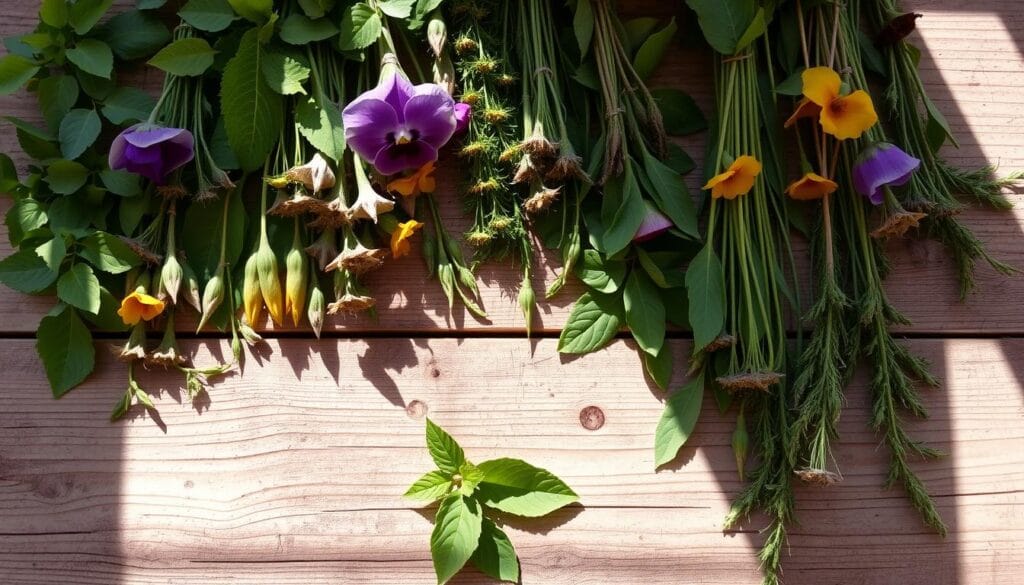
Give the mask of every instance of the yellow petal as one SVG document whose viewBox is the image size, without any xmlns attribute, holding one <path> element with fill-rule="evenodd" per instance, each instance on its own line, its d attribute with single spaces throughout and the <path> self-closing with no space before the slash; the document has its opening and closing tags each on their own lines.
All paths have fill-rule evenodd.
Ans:
<svg viewBox="0 0 1024 585">
<path fill-rule="evenodd" d="M 810 171 L 799 179 L 790 184 L 785 191 L 791 198 L 798 200 L 813 200 L 821 198 L 836 191 L 838 186 L 835 182 Z"/>
<path fill-rule="evenodd" d="M 802 91 L 804 96 L 814 103 L 823 108 L 840 95 L 841 79 L 835 71 L 828 67 L 813 67 L 805 70 L 802 74 L 803 87 Z"/>
<path fill-rule="evenodd" d="M 762 165 L 755 157 L 744 155 L 737 158 L 726 171 L 714 177 L 705 185 L 704 189 L 711 188 L 713 198 L 720 198 L 733 199 L 741 195 L 745 195 L 753 188 L 757 175 L 762 171 Z"/>
<path fill-rule="evenodd" d="M 734 170 L 729 169 L 711 178 L 703 187 L 704 190 L 711 189 L 730 179 L 736 174 Z"/>
<path fill-rule="evenodd" d="M 788 128 L 795 124 L 799 119 L 812 117 L 816 118 L 818 117 L 822 108 L 807 98 L 801 99 L 792 115 L 787 120 L 784 125 L 785 128 Z"/>
<path fill-rule="evenodd" d="M 391 235 L 391 249 L 393 258 L 399 258 L 408 254 L 411 249 L 408 239 L 417 231 L 422 228 L 424 224 L 415 220 L 410 220 L 406 222 L 400 223 Z"/>
<path fill-rule="evenodd" d="M 836 98 L 829 106 L 822 109 L 820 119 L 823 131 L 841 140 L 858 138 L 867 130 L 876 124 L 878 119 L 871 97 L 864 90 L 858 90 L 847 96 Z"/>
<path fill-rule="evenodd" d="M 395 179 L 388 183 L 387 187 L 389 191 L 393 191 L 407 197 L 416 194 L 417 190 L 418 178 L 416 174 Z"/>
</svg>

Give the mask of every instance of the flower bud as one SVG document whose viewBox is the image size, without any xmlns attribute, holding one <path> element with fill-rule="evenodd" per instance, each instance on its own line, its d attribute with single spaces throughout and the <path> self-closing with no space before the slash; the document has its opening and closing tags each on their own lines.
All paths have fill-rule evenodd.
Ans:
<svg viewBox="0 0 1024 585">
<path fill-rule="evenodd" d="M 202 302 L 201 317 L 197 330 L 201 330 L 223 302 L 225 288 L 223 274 L 223 266 L 218 271 L 208 282 L 204 291 Z"/>
<path fill-rule="evenodd" d="M 149 289 L 155 297 L 163 301 L 168 301 L 168 296 L 166 290 L 163 285 L 162 276 L 162 270 L 152 272 L 149 284 Z"/>
<path fill-rule="evenodd" d="M 198 312 L 202 312 L 202 303 L 199 291 L 199 281 L 194 271 L 187 263 L 182 264 L 185 288 L 182 291 L 185 301 Z"/>
<path fill-rule="evenodd" d="M 264 240 L 261 244 L 255 255 L 260 292 L 274 325 L 282 325 L 284 316 L 284 297 L 280 280 L 278 259 L 268 242 Z"/>
<path fill-rule="evenodd" d="M 240 338 L 236 336 L 232 338 L 231 343 L 231 348 L 235 363 L 241 361 L 242 351 L 242 342 Z"/>
<path fill-rule="evenodd" d="M 325 296 L 319 286 L 314 286 L 311 292 L 307 312 L 307 317 L 314 332 L 319 340 L 326 315 L 326 303 Z"/>
<path fill-rule="evenodd" d="M 263 302 L 261 292 L 256 257 L 255 255 L 251 255 L 246 261 L 244 268 L 243 287 L 243 304 L 247 323 L 254 325 L 258 323 L 261 315 Z"/>
<path fill-rule="evenodd" d="M 244 340 L 248 345 L 253 346 L 263 341 L 263 338 L 249 325 L 245 323 L 239 323 L 238 330 Z"/>
<path fill-rule="evenodd" d="M 741 481 L 745 480 L 744 470 L 748 452 L 749 440 L 749 436 L 746 427 L 745 418 L 742 408 L 737 419 L 737 426 L 732 436 L 732 447 L 737 466 L 737 468 Z"/>
<path fill-rule="evenodd" d="M 309 265 L 308 258 L 301 246 L 296 243 L 289 252 L 286 258 L 285 295 L 285 310 L 292 317 L 293 324 L 299 325 L 304 311 L 307 294 L 307 284 L 309 280 Z"/>
<path fill-rule="evenodd" d="M 161 273 L 161 281 L 163 289 L 165 290 L 172 304 L 177 304 L 177 299 L 181 284 L 184 276 L 182 267 L 174 254 L 167 254 Z"/>
<path fill-rule="evenodd" d="M 527 336 L 531 334 L 533 317 L 536 301 L 536 296 L 529 278 L 529 274 L 525 274 L 523 280 L 520 285 L 520 291 L 518 297 L 518 302 L 525 319 L 525 325 Z"/>
<path fill-rule="evenodd" d="M 427 25 L 427 39 L 435 57 L 441 57 L 447 40 L 447 27 L 440 10 L 435 10 L 430 14 L 430 19 Z"/>
<path fill-rule="evenodd" d="M 478 47 L 478 43 L 472 38 L 465 36 L 460 36 L 454 43 L 455 51 L 461 55 L 465 55 L 476 51 Z"/>
</svg>

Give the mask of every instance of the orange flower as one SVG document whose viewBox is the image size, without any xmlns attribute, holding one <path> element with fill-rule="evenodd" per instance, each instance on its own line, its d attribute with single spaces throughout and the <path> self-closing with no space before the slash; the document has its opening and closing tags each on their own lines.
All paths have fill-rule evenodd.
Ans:
<svg viewBox="0 0 1024 585">
<path fill-rule="evenodd" d="M 763 168 L 761 164 L 755 157 L 744 155 L 738 158 L 730 165 L 728 169 L 710 179 L 702 189 L 711 189 L 712 198 L 720 198 L 733 199 L 741 195 L 746 195 L 753 187 L 756 178 Z"/>
<path fill-rule="evenodd" d="M 391 249 L 393 258 L 399 258 L 409 254 L 411 248 L 409 240 L 415 232 L 422 228 L 424 224 L 411 218 L 408 222 L 399 223 L 391 235 Z"/>
<path fill-rule="evenodd" d="M 436 183 L 433 175 L 435 168 L 435 162 L 429 162 L 421 167 L 410 175 L 392 180 L 387 186 L 388 190 L 397 192 L 406 197 L 418 195 L 422 193 L 432 193 L 436 187 Z"/>
<path fill-rule="evenodd" d="M 831 194 L 837 190 L 838 186 L 835 182 L 812 172 L 808 172 L 801 178 L 791 183 L 787 188 L 785 192 L 792 198 L 796 200 L 815 200 Z"/>
<path fill-rule="evenodd" d="M 138 323 L 142 320 L 149 321 L 153 319 L 162 313 L 165 307 L 165 303 L 154 297 L 136 290 L 123 299 L 117 313 L 126 325 L 134 325 Z"/>
<path fill-rule="evenodd" d="M 842 82 L 838 73 L 827 67 L 816 67 L 805 70 L 802 74 L 803 94 L 808 100 L 821 108 L 819 119 L 824 132 L 834 136 L 840 140 L 859 138 L 865 131 L 875 125 L 878 120 L 870 95 L 861 89 L 844 96 L 840 95 Z"/>
<path fill-rule="evenodd" d="M 821 111 L 821 107 L 814 103 L 807 98 L 802 98 L 798 103 L 794 112 L 787 120 L 784 125 L 785 128 L 789 128 L 799 120 L 805 118 L 816 118 L 820 116 Z"/>
</svg>

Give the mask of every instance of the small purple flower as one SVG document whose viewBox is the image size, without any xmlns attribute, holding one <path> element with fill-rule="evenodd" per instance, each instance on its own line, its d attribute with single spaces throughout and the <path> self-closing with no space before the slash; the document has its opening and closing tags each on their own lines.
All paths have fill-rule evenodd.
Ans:
<svg viewBox="0 0 1024 585">
<path fill-rule="evenodd" d="M 461 134 L 467 130 L 472 117 L 472 106 L 469 104 L 460 102 L 455 104 L 454 108 L 456 124 L 455 134 Z"/>
<path fill-rule="evenodd" d="M 908 182 L 913 174 L 921 164 L 920 160 L 911 156 L 895 145 L 888 143 L 880 142 L 867 148 L 858 158 L 853 170 L 853 181 L 855 189 L 870 200 L 875 205 L 880 205 L 883 201 L 883 187 L 904 185 Z"/>
<path fill-rule="evenodd" d="M 645 201 L 646 213 L 642 222 L 632 240 L 635 243 L 641 243 L 655 238 L 673 227 L 672 221 L 652 206 L 650 203 Z"/>
<path fill-rule="evenodd" d="M 374 165 L 381 174 L 388 175 L 419 168 L 438 159 L 438 150 L 448 142 L 456 130 L 455 101 L 440 85 L 430 83 L 413 86 L 395 66 L 389 67 L 386 56 L 381 80 L 377 87 L 360 95 L 343 110 L 342 115 L 347 143 L 361 157 Z"/>
<path fill-rule="evenodd" d="M 139 124 L 122 131 L 114 140 L 109 153 L 109 167 L 113 170 L 123 170 L 141 175 L 158 185 L 163 185 L 168 174 L 194 159 L 194 137 L 188 130 Z"/>
</svg>

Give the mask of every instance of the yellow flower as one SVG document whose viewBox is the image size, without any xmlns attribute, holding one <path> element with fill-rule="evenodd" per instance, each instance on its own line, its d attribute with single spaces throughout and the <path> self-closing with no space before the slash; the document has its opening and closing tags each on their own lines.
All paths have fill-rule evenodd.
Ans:
<svg viewBox="0 0 1024 585">
<path fill-rule="evenodd" d="M 806 98 L 821 108 L 819 118 L 823 131 L 841 140 L 858 138 L 868 129 L 875 125 L 878 120 L 870 95 L 861 89 L 844 96 L 840 96 L 841 80 L 837 72 L 827 67 L 816 67 L 805 70 L 802 75 L 803 93 Z"/>
<path fill-rule="evenodd" d="M 433 176 L 435 166 L 435 162 L 429 162 L 410 175 L 393 180 L 387 184 L 388 190 L 397 192 L 406 197 L 418 195 L 422 193 L 432 193 L 436 187 L 436 182 Z"/>
<path fill-rule="evenodd" d="M 791 183 L 787 188 L 785 192 L 792 198 L 796 200 L 815 200 L 831 194 L 837 190 L 838 186 L 835 182 L 812 172 L 808 172 L 801 178 Z"/>
<path fill-rule="evenodd" d="M 761 164 L 755 157 L 744 155 L 739 157 L 730 165 L 728 169 L 710 179 L 702 189 L 711 189 L 712 198 L 720 198 L 733 199 L 741 195 L 746 195 L 753 187 L 756 178 L 763 168 Z"/>
<path fill-rule="evenodd" d="M 142 320 L 149 321 L 153 319 L 162 313 L 165 307 L 165 303 L 154 297 L 136 290 L 123 299 L 117 313 L 126 325 L 134 325 L 138 323 Z"/>
<path fill-rule="evenodd" d="M 819 118 L 822 108 L 807 98 L 802 98 L 799 102 L 792 115 L 787 120 L 784 125 L 785 128 L 789 128 L 799 120 L 805 118 Z"/>
<path fill-rule="evenodd" d="M 411 248 L 408 240 L 412 237 L 414 233 L 424 226 L 424 224 L 413 219 L 399 224 L 391 235 L 391 249 L 393 258 L 399 258 L 409 254 Z"/>
</svg>

